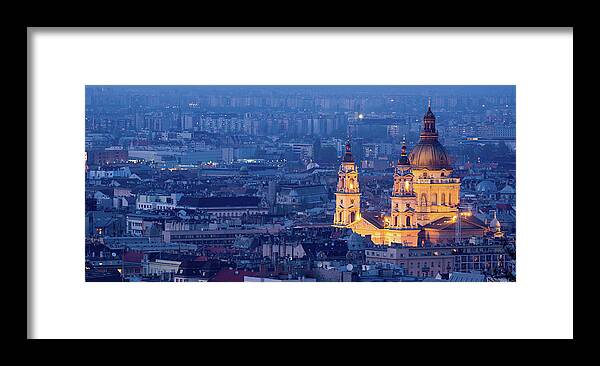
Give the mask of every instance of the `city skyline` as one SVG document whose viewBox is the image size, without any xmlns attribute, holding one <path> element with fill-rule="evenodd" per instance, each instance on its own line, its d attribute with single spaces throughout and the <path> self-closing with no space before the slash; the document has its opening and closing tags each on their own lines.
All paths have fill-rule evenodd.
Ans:
<svg viewBox="0 0 600 366">
<path fill-rule="evenodd" d="M 169 281 L 424 281 L 468 281 L 515 280 L 515 86 L 86 86 L 86 270 L 88 280 Z M 356 174 L 350 179 L 359 191 L 344 192 L 342 174 Z M 342 198 L 352 193 L 348 201 L 360 208 L 346 215 Z M 413 179 L 420 193 L 404 192 L 405 178 Z M 417 213 L 395 217 L 400 204 Z M 111 278 L 105 256 L 114 258 Z M 384 256 L 413 258 L 383 260 Z"/>
</svg>

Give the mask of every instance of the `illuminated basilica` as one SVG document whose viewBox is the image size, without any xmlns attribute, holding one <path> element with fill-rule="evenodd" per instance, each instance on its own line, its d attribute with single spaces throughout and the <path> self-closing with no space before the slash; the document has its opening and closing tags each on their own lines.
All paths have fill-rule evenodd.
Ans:
<svg viewBox="0 0 600 366">
<path fill-rule="evenodd" d="M 484 223 L 467 213 L 461 213 L 459 218 L 460 188 L 460 179 L 452 176 L 452 170 L 446 150 L 438 140 L 438 135 L 435 124 L 436 120 L 429 103 L 428 109 L 423 118 L 423 124 L 418 143 L 408 155 L 406 145 L 403 144 L 400 157 L 394 169 L 393 186 L 391 194 L 391 207 L 387 214 L 378 214 L 370 212 L 362 212 L 360 208 L 360 191 L 357 168 L 352 155 L 350 143 L 346 144 L 345 151 L 338 174 L 338 183 L 336 191 L 336 206 L 333 227 L 348 228 L 360 235 L 370 237 L 374 244 L 389 245 L 396 243 L 408 246 L 418 246 L 424 243 L 439 244 L 456 240 L 456 225 L 460 227 L 459 235 L 461 239 L 473 236 L 481 236 L 489 230 Z"/>
</svg>

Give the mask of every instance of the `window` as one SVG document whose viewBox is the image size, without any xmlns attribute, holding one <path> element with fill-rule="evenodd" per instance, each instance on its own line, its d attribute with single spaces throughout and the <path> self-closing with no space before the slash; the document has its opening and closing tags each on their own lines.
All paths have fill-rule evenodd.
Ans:
<svg viewBox="0 0 600 366">
<path fill-rule="evenodd" d="M 409 227 L 411 226 L 411 221 L 410 216 L 407 216 L 406 219 L 406 226 Z"/>
<path fill-rule="evenodd" d="M 445 193 L 442 193 L 441 196 L 441 205 L 445 205 L 446 204 L 445 197 Z"/>
</svg>

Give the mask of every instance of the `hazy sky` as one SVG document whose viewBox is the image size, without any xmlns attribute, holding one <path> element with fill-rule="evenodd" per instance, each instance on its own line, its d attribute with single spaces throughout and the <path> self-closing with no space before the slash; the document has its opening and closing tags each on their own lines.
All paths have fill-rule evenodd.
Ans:
<svg viewBox="0 0 600 366">
<path fill-rule="evenodd" d="M 513 85 L 423 85 L 401 86 L 366 86 L 296 85 L 264 85 L 242 86 L 229 85 L 211 86 L 197 86 L 191 85 L 187 86 L 175 85 L 154 86 L 116 85 L 105 86 L 95 85 L 88 85 L 85 90 L 100 88 L 116 91 L 163 91 L 189 93 L 193 92 L 206 93 L 258 94 L 267 93 L 283 94 L 293 93 L 342 94 L 367 94 L 426 95 L 430 96 L 443 95 L 514 95 L 517 87 Z"/>
</svg>

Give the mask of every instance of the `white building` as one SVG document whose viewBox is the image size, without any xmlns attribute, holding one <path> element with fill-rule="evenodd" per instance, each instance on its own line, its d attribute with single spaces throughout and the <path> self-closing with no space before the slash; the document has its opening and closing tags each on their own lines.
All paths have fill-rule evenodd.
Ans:
<svg viewBox="0 0 600 366">
<path fill-rule="evenodd" d="M 142 194 L 138 195 L 136 202 L 136 208 L 139 210 L 167 210 L 175 208 L 179 200 L 184 194 L 178 193 L 174 193 L 172 194 Z"/>
<path fill-rule="evenodd" d="M 90 170 L 88 173 L 88 179 L 93 180 L 91 179 L 114 178 L 129 178 L 132 174 L 130 169 L 126 166 L 122 167 L 115 169 L 102 169 Z"/>
</svg>

